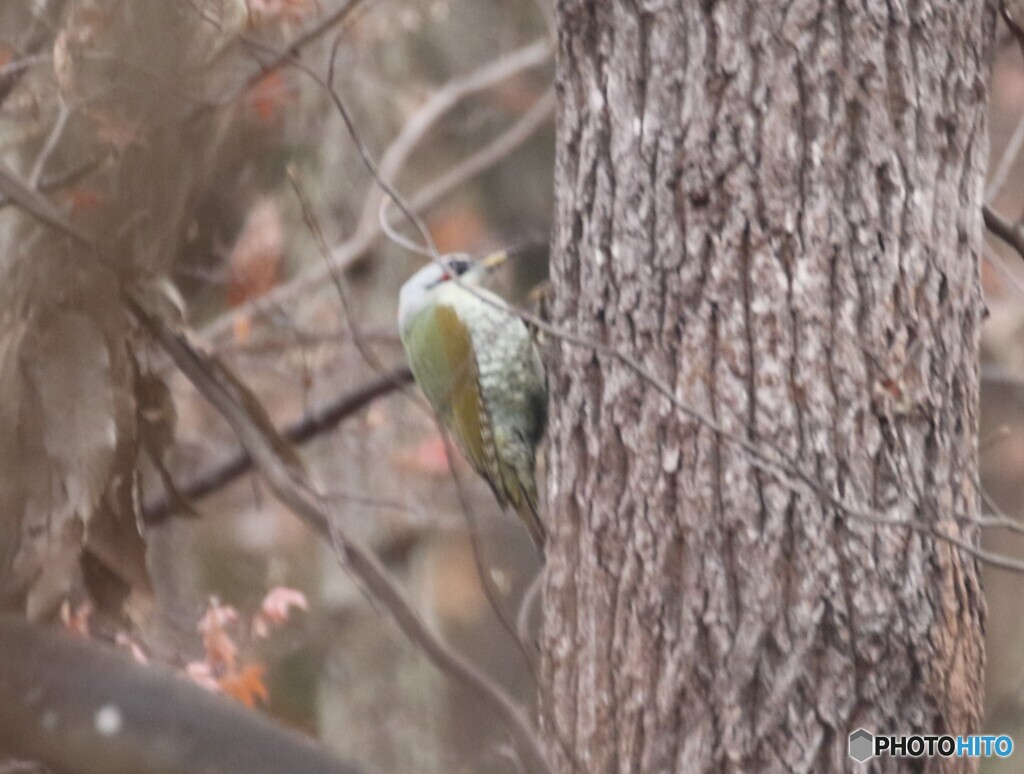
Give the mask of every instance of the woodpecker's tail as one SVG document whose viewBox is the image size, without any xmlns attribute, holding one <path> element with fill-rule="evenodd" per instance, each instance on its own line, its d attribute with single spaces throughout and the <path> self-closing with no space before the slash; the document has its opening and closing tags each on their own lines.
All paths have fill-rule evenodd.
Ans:
<svg viewBox="0 0 1024 774">
<path fill-rule="evenodd" d="M 547 531 L 538 511 L 535 492 L 524 492 L 523 496 L 516 505 L 516 510 L 532 539 L 541 557 L 544 558 L 544 548 L 546 541 Z"/>
</svg>

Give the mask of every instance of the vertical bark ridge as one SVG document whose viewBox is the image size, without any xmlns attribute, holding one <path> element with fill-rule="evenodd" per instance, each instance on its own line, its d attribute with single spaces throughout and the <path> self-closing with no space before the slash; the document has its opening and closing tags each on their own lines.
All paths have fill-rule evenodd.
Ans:
<svg viewBox="0 0 1024 774">
<path fill-rule="evenodd" d="M 986 149 L 984 115 L 990 14 L 981 0 L 848 4 L 838 1 L 668 3 L 561 0 L 557 81 L 560 103 L 556 172 L 555 319 L 576 333 L 621 349 L 676 387 L 678 397 L 739 435 L 783 452 L 841 500 L 903 519 L 922 519 L 970 538 L 953 517 L 976 514 L 977 339 L 981 313 L 977 268 L 981 234 L 979 208 Z M 912 531 L 858 524 L 750 464 L 749 455 L 681 414 L 620 362 L 562 343 L 553 369 L 549 477 L 552 536 L 548 553 L 543 676 L 552 699 L 548 733 L 569 739 L 586 771 L 832 770 L 846 767 L 846 734 L 855 729 L 967 733 L 977 728 L 980 710 L 982 605 L 975 564 L 955 550 Z"/>
</svg>

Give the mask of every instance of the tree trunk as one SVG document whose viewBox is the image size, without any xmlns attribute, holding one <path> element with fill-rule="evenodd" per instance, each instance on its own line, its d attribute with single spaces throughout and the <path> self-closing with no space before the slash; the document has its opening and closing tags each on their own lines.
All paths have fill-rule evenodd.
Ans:
<svg viewBox="0 0 1024 774">
<path fill-rule="evenodd" d="M 975 540 L 977 454 L 980 208 L 986 154 L 985 93 L 992 15 L 981 0 L 835 4 L 812 2 L 599 3 L 559 1 L 559 103 L 553 317 L 557 325 L 634 357 L 687 404 L 772 457 L 783 456 L 818 485 L 816 491 L 757 460 L 739 444 L 680 411 L 623 361 L 562 340 L 553 356 L 549 467 L 550 522 L 543 639 L 544 731 L 560 772 L 834 771 L 848 768 L 847 735 L 860 726 L 876 732 L 971 733 L 978 730 L 981 706 L 983 601 L 974 559 L 949 544 L 902 526 L 881 526 L 849 514 L 857 509 Z M 936 759 L 930 771 L 968 765 Z"/>
</svg>

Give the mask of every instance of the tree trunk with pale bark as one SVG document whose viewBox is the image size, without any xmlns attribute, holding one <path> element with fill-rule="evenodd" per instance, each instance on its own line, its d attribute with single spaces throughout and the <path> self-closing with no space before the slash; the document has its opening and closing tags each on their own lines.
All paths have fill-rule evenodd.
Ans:
<svg viewBox="0 0 1024 774">
<path fill-rule="evenodd" d="M 982 230 L 980 207 L 987 150 L 985 114 L 991 11 L 981 0 L 854 4 L 813 2 L 594 3 L 566 0 L 558 2 L 558 134 L 552 312 L 556 325 L 627 354 L 710 422 L 685 414 L 624 360 L 564 340 L 556 344 L 550 376 L 549 525 L 543 632 L 544 733 L 559 772 L 845 771 L 849 732 L 977 733 L 981 709 L 984 605 L 974 558 L 919 529 L 870 522 L 865 513 L 974 541 L 977 504 L 978 335 L 983 312 L 978 276 Z M 969 762 L 931 760 L 929 770 L 962 770 Z"/>
</svg>

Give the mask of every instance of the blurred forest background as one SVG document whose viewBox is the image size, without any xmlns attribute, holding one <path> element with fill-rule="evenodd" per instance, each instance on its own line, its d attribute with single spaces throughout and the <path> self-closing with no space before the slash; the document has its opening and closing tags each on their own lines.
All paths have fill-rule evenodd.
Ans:
<svg viewBox="0 0 1024 774">
<path fill-rule="evenodd" d="M 1017 520 L 1024 518 L 1024 435 L 1024 267 L 1018 254 L 991 234 L 986 234 L 985 261 L 982 266 L 983 291 L 990 315 L 982 329 L 980 470 L 987 511 L 994 506 Z M 982 565 L 988 609 L 986 629 L 987 662 L 986 673 L 986 724 L 988 731 L 1009 733 L 1017 740 L 1024 738 L 1024 656 L 1021 644 L 1024 633 L 1024 616 L 1019 575 Z M 1024 64 L 1015 38 L 1000 25 L 994 53 L 990 89 L 990 168 L 985 200 L 1001 212 L 1017 213 L 1024 210 L 1024 169 L 1019 148 L 1024 136 Z M 994 529 L 983 534 L 983 547 L 1019 556 L 1024 547 L 1018 535 Z M 1024 770 L 1020 760 L 986 762 L 986 771 L 1015 772 Z"/>
<path fill-rule="evenodd" d="M 334 89 L 370 158 L 424 218 L 440 250 L 472 252 L 547 239 L 552 211 L 553 112 L 550 13 L 543 0 L 2 0 L 0 8 L 0 361 L 14 353 L 35 366 L 36 395 L 0 406 L 0 420 L 73 404 L 42 448 L 27 448 L 14 435 L 0 439 L 0 460 L 20 483 L 0 485 L 0 503 L 31 501 L 36 470 L 60 471 L 68 521 L 88 516 L 87 540 L 59 519 L 28 529 L 16 555 L 0 556 L 0 567 L 13 567 L 30 614 L 160 663 L 321 739 L 341 755 L 383 772 L 517 771 L 506 732 L 481 706 L 428 663 L 343 569 L 336 548 L 312 533 L 248 474 L 224 482 L 221 468 L 240 454 L 234 434 L 159 349 L 147 342 L 119 310 L 117 287 L 130 282 L 182 314 L 198 341 L 221 357 L 257 395 L 278 428 L 310 422 L 301 453 L 332 504 L 341 529 L 375 549 L 443 636 L 521 701 L 535 701 L 531 666 L 493 612 L 489 594 L 512 621 L 539 566 L 524 530 L 499 511 L 486 487 L 457 459 L 455 486 L 438 430 L 413 390 L 394 388 L 403 360 L 395 324 L 398 287 L 423 261 L 381 235 L 379 214 L 403 223 L 374 182 L 332 93 Z M 1024 266 L 1014 250 L 990 236 L 982 275 L 990 314 L 983 333 L 982 482 L 993 503 L 1015 519 L 1024 516 Z M 1024 577 L 987 567 L 987 730 L 1024 738 Z M 989 202 L 1000 212 L 1024 212 L 1024 61 L 1013 37 L 1001 29 L 993 55 Z M 139 464 L 146 555 L 117 529 L 134 507 L 103 516 L 97 502 L 131 501 L 130 482 L 110 474 L 124 461 Z M 40 224 L 48 202 L 75 227 L 103 244 L 103 271 L 95 274 L 69 235 Z M 104 470 L 75 470 L 86 437 L 98 427 L 111 437 Z M 542 259 L 517 261 L 503 284 L 517 298 L 545 275 Z M 323 420 L 319 410 L 368 386 L 378 396 L 334 422 Z M 990 531 L 985 547 L 1024 557 L 1021 537 Z M 55 352 L 71 358 L 69 366 L 48 372 L 43 364 Z M 89 342 L 98 337 L 108 349 L 90 362 Z M 990 765 L 1024 772 L 1019 757 Z M 491 590 L 482 588 L 477 563 L 485 567 Z M 480 541 L 474 553 L 467 515 Z"/>
<path fill-rule="evenodd" d="M 239 453 L 234 434 L 166 358 L 119 313 L 115 285 L 134 282 L 172 312 L 181 297 L 187 325 L 251 387 L 280 429 L 310 417 L 314 426 L 302 454 L 334 507 L 339 528 L 375 549 L 405 586 L 430 624 L 517 697 L 529 702 L 534 684 L 522 653 L 496 620 L 482 591 L 463 509 L 434 420 L 408 385 L 397 391 L 387 376 L 405 365 L 395 325 L 398 287 L 424 260 L 382 239 L 379 223 L 381 196 L 330 92 L 336 90 L 368 155 L 423 216 L 440 250 L 479 253 L 498 246 L 547 240 L 552 208 L 553 107 L 549 26 L 543 8 L 531 2 L 448 0 L 349 2 L 345 0 L 4 0 L 0 13 L 0 172 L 46 197 L 74 227 L 103 242 L 104 274 L 71 278 L 92 260 L 67 237 L 27 216 L 22 195 L 0 186 L 1 361 L 18 347 L 21 359 L 79 350 L 79 360 L 60 373 L 37 373 L 41 403 L 73 404 L 43 450 L 51 473 L 66 474 L 67 512 L 85 516 L 103 472 L 73 470 L 88 431 L 102 425 L 91 402 L 109 377 L 134 393 L 138 417 L 117 420 L 112 456 L 134 453 L 139 463 L 149 577 L 118 536 L 103 547 L 99 516 L 88 514 L 90 557 L 113 567 L 114 579 L 76 567 L 80 540 L 66 525 L 46 523 L 38 557 L 14 556 L 15 576 L 30 583 L 26 605 L 32 618 L 62 617 L 66 627 L 94 639 L 117 640 L 139 658 L 162 662 L 322 740 L 344 756 L 380 771 L 515 771 L 503 731 L 418 652 L 340 566 L 338 554 L 246 475 L 195 499 L 191 488 Z M 493 586 L 510 620 L 540 565 L 517 521 L 501 515 L 489 491 L 460 460 L 456 466 Z M 336 424 L 320 421 L 318 410 L 369 384 L 383 395 Z M 503 282 L 510 294 L 544 276 L 543 260 L 518 261 Z M 33 452 L 12 437 L 0 451 L 8 475 L 24 474 Z M 83 363 L 94 327 L 109 345 L 103 374 Z M 17 327 L 27 317 L 48 331 L 34 338 Z M 273 632 L 253 634 L 269 612 Z M 32 496 L 9 485 L 0 498 Z M 335 278 L 326 271 L 324 246 L 335 264 Z"/>
</svg>

